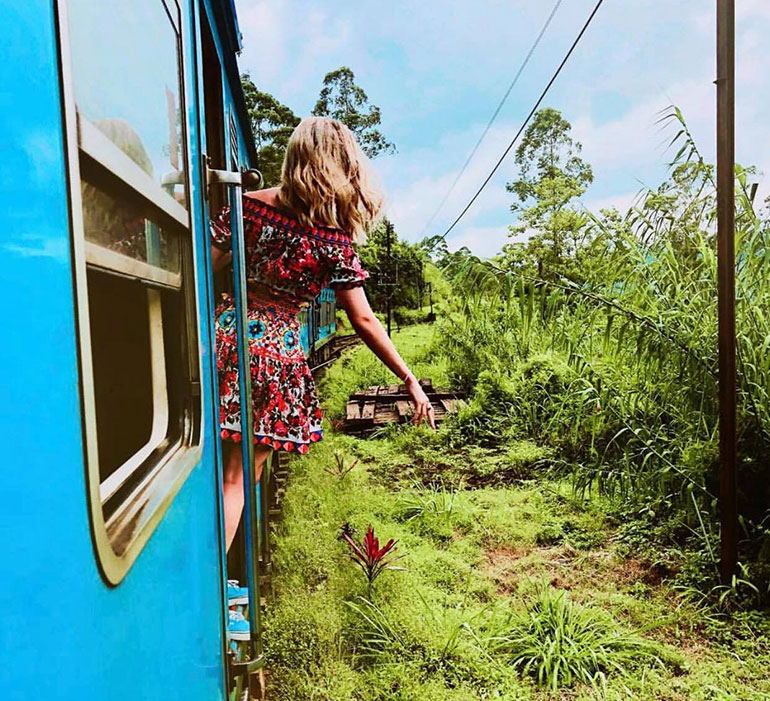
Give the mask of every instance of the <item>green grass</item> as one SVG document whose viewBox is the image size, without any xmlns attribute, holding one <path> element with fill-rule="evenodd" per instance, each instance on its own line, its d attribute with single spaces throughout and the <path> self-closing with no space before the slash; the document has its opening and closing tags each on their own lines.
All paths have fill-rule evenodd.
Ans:
<svg viewBox="0 0 770 701">
<path fill-rule="evenodd" d="M 575 498 L 567 482 L 550 479 L 537 468 L 543 449 L 526 441 L 490 451 L 467 445 L 450 451 L 442 439 L 417 428 L 392 429 L 379 439 L 363 441 L 335 433 L 328 426 L 325 439 L 292 463 L 282 522 L 276 532 L 275 573 L 276 599 L 266 614 L 266 648 L 270 697 L 284 701 L 330 700 L 382 701 L 386 700 L 467 701 L 479 699 L 770 699 L 770 625 L 763 618 L 744 615 L 733 620 L 717 617 L 680 596 L 649 561 L 621 550 L 616 541 L 617 526 L 606 518 L 610 505 L 601 497 Z M 381 541 L 396 537 L 404 571 L 386 571 L 377 579 L 370 597 L 365 580 L 338 534 L 346 522 L 359 540 L 370 524 Z M 344 406 L 347 391 L 391 380 L 362 347 L 331 368 L 321 387 L 327 406 Z M 442 365 L 431 360 L 431 328 L 410 327 L 394 337 L 407 360 L 440 385 L 446 380 Z M 325 471 L 336 464 L 335 452 L 347 463 L 361 459 L 343 481 Z M 494 475 L 513 466 L 508 480 L 474 482 L 474 475 Z"/>
</svg>

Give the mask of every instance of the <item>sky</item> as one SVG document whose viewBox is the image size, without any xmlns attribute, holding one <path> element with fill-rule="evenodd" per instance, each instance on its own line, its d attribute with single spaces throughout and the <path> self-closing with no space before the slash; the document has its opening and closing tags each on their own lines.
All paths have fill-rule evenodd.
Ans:
<svg viewBox="0 0 770 701">
<path fill-rule="evenodd" d="M 326 73 L 346 64 L 355 72 L 357 82 L 382 111 L 382 133 L 397 145 L 397 153 L 374 160 L 386 193 L 387 213 L 400 237 L 413 241 L 444 232 L 470 199 L 514 135 L 593 8 L 596 0 L 564 0 L 540 45 L 474 159 L 429 229 L 425 227 L 456 177 L 557 0 L 390 0 L 386 2 L 367 0 L 236 0 L 244 47 L 238 63 L 262 90 L 271 93 L 301 116 L 311 113 Z M 667 146 L 675 130 L 658 122 L 662 110 L 673 104 L 681 109 L 704 157 L 713 162 L 715 150 L 715 0 L 607 0 L 543 104 L 558 109 L 572 125 L 572 136 L 583 145 L 583 158 L 593 166 L 594 182 L 579 203 L 593 211 L 613 205 L 624 211 L 643 188 L 659 186 L 674 152 Z M 738 161 L 770 174 L 770 142 L 767 116 L 770 112 L 770 0 L 737 0 L 736 152 Z M 514 196 L 504 188 L 517 175 L 514 148 L 479 198 L 446 240 L 453 251 L 464 245 L 481 257 L 494 255 L 507 240 L 514 217 L 509 208 Z M 762 178 L 760 195 L 770 194 Z"/>
</svg>

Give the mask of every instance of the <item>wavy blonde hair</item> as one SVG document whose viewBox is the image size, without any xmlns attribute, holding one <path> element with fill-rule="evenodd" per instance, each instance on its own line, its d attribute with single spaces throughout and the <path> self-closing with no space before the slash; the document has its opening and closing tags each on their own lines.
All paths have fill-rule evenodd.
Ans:
<svg viewBox="0 0 770 701">
<path fill-rule="evenodd" d="M 344 230 L 357 244 L 365 241 L 367 228 L 382 215 L 383 197 L 379 189 L 372 185 L 371 165 L 367 157 L 362 151 L 349 128 L 337 120 L 324 117 L 307 117 L 299 123 L 290 137 L 282 168 L 281 181 L 278 193 L 278 203 L 293 213 L 306 226 L 325 226 Z"/>
</svg>

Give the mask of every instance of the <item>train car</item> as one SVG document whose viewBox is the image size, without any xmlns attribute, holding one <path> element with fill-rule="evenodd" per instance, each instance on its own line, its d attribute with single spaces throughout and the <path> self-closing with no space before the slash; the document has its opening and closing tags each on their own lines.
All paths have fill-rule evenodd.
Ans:
<svg viewBox="0 0 770 701">
<path fill-rule="evenodd" d="M 324 288 L 319 295 L 308 308 L 303 311 L 301 319 L 301 343 L 311 368 L 317 368 L 328 362 L 334 356 L 334 348 L 331 342 L 336 333 L 336 300 L 334 291 L 330 288 Z"/>
<path fill-rule="evenodd" d="M 222 523 L 221 468 L 213 326 L 214 297 L 208 231 L 210 214 L 229 201 L 233 204 L 234 249 L 239 249 L 240 183 L 256 159 L 235 57 L 242 45 L 233 0 L 29 0 L 0 6 L 4 52 L 0 114 L 3 137 L 0 164 L 3 262 L 0 289 L 4 304 L 2 418 L 4 476 L 0 484 L 2 657 L 0 697 L 6 701 L 36 699 L 185 699 L 189 701 L 234 698 L 245 679 L 254 681 L 262 664 L 258 584 L 270 573 L 267 531 L 269 467 L 255 485 L 246 447 L 245 578 L 249 585 L 251 641 L 234 649 L 227 635 L 227 573 Z M 233 250 L 239 337 L 244 342 L 243 251 Z"/>
</svg>

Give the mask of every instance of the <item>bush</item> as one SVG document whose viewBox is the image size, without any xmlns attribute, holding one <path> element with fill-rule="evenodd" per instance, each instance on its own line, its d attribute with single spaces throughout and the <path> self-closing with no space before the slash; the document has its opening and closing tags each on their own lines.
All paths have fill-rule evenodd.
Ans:
<svg viewBox="0 0 770 701">
<path fill-rule="evenodd" d="M 486 648 L 491 654 L 503 656 L 523 674 L 533 676 L 539 685 L 547 687 L 554 691 L 564 687 L 570 687 L 579 682 L 597 686 L 611 673 L 625 674 L 631 668 L 641 663 L 663 664 L 660 646 L 631 633 L 617 633 L 618 624 L 603 611 L 574 604 L 569 598 L 566 591 L 557 591 L 544 581 L 524 610 L 513 610 L 495 626 L 485 639 Z"/>
<path fill-rule="evenodd" d="M 518 401 L 515 387 L 508 377 L 492 371 L 485 371 L 480 373 L 470 401 L 448 420 L 449 439 L 452 446 L 473 445 L 483 447 L 495 447 L 503 442 L 513 426 L 517 411 L 516 405 Z"/>
<path fill-rule="evenodd" d="M 309 670 L 322 662 L 326 646 L 321 637 L 321 633 L 325 628 L 316 621 L 312 612 L 318 608 L 318 602 L 308 601 L 301 603 L 294 600 L 276 608 L 265 621 L 265 648 L 271 665 L 282 667 L 297 667 Z"/>
</svg>

